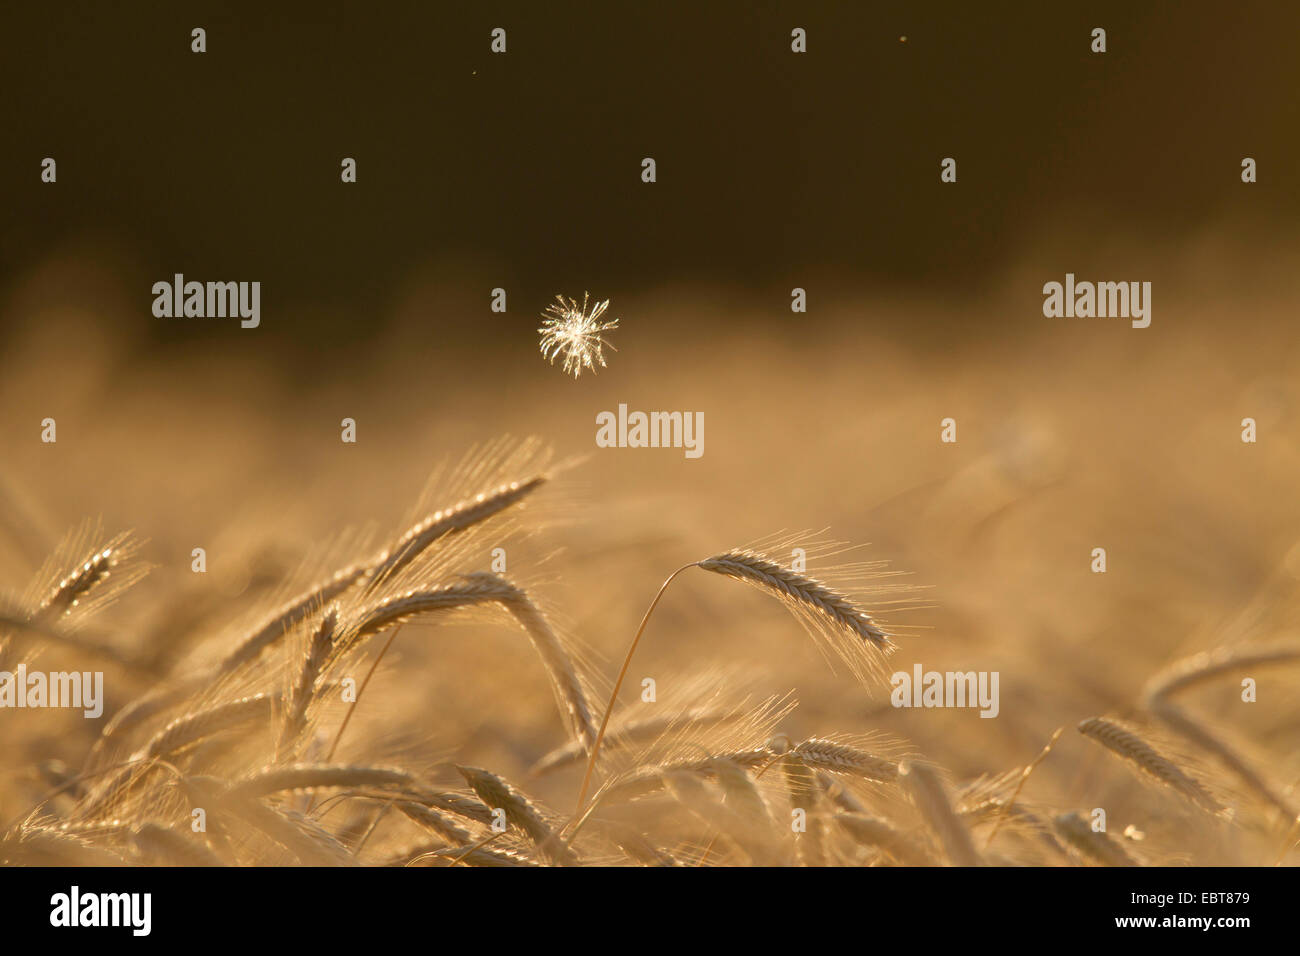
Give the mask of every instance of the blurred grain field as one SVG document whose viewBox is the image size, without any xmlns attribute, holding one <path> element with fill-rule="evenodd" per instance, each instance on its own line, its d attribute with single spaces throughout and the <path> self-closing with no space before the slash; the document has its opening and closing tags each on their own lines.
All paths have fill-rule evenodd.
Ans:
<svg viewBox="0 0 1300 956">
<path fill-rule="evenodd" d="M 1264 865 L 1298 859 L 1283 807 L 1300 804 L 1299 667 L 1287 661 L 1203 680 L 1179 695 L 1179 705 L 1223 739 L 1231 757 L 1205 750 L 1152 711 L 1148 682 L 1166 667 L 1200 653 L 1294 644 L 1300 564 L 1297 290 L 1282 251 L 1261 264 L 1246 250 L 1180 247 L 1156 270 L 1153 326 L 1133 331 L 1123 320 L 1045 320 L 1038 288 L 1066 271 L 1050 247 L 964 300 L 838 288 L 812 295 L 807 316 L 787 313 L 788 292 L 675 285 L 625 296 L 604 288 L 621 323 L 608 369 L 573 381 L 536 354 L 537 308 L 515 297 L 506 315 L 489 314 L 472 281 L 430 266 L 395 294 L 383 332 L 361 349 L 314 348 L 309 336 L 291 363 L 238 329 L 143 350 L 131 338 L 139 291 L 74 257 L 52 261 L 3 294 L 6 349 L 0 359 L 0 577 L 15 617 L 29 614 L 89 548 L 129 530 L 150 573 L 109 605 L 58 624 L 152 665 L 147 671 L 105 664 L 106 716 L 92 721 L 57 710 L 0 712 L 0 810 L 10 863 L 103 853 L 133 862 L 169 862 L 152 827 L 170 828 L 227 863 L 303 862 L 270 836 L 204 839 L 187 828 L 185 775 L 235 780 L 290 759 L 319 762 L 348 708 L 324 700 L 291 755 L 275 740 L 234 738 L 131 785 L 119 804 L 94 805 L 104 774 L 185 709 L 165 712 L 88 760 L 109 719 L 125 705 L 218 661 L 288 597 L 390 542 L 426 513 L 538 470 L 549 479 L 534 495 L 413 564 L 402 586 L 432 586 L 489 568 L 493 547 L 506 549 L 506 576 L 529 593 L 571 653 L 597 718 L 640 618 L 667 574 L 687 563 L 785 531 L 862 546 L 807 572 L 835 583 L 838 563 L 877 560 L 901 575 L 845 584 L 895 638 L 887 670 L 999 671 L 1000 714 L 891 708 L 888 685 L 833 671 L 778 601 L 707 574 L 684 575 L 665 593 L 633 661 L 610 726 L 679 714 L 668 738 L 640 753 L 641 764 L 689 763 L 775 741 L 771 762 L 800 741 L 828 738 L 914 769 L 907 782 L 830 773 L 840 788 L 814 802 L 827 829 L 819 857 L 788 836 L 790 774 L 741 769 L 771 818 L 731 832 L 738 799 L 717 765 L 669 776 L 656 793 L 601 813 L 572 847 L 583 863 L 645 862 L 612 835 L 624 827 L 672 860 L 709 863 L 916 863 L 917 859 L 833 821 L 837 813 L 886 822 L 928 861 L 954 860 L 922 792 L 931 763 L 983 862 L 1053 865 L 1105 862 L 1105 854 L 1068 840 L 1073 815 L 1106 809 L 1109 838 L 1136 862 Z M 451 621 L 418 616 L 402 625 L 340 738 L 333 765 L 401 767 L 424 787 L 491 804 L 456 766 L 484 768 L 525 792 L 557 830 L 571 820 L 582 776 L 581 760 L 537 776 L 529 768 L 570 739 L 543 667 L 509 615 L 472 613 Z M 391 791 L 377 797 L 282 793 L 264 799 L 352 861 L 386 862 L 427 843 L 422 862 L 448 862 L 458 842 L 390 809 Z M 595 414 L 619 407 L 703 411 L 705 452 L 595 448 Z M 1212 791 L 1222 813 L 1207 814 L 1074 728 L 1099 714 L 1122 721 Z M 204 689 L 203 705 L 292 689 L 319 613 L 227 683 Z M 10 633 L 10 651 L 47 670 L 93 668 L 83 651 Z M 511 831 L 492 844 L 502 858 L 551 862 L 561 858 L 512 817 Z M 595 777 L 608 782 L 635 765 L 636 745 L 608 748 Z M 387 636 L 359 646 L 334 675 L 364 677 Z M 32 851 L 22 833 L 71 823 L 77 838 Z M 988 799 L 1027 809 L 1034 821 L 975 812 Z M 128 836 L 99 834 L 88 808 L 121 819 Z M 749 717 L 711 728 L 689 725 L 702 710 Z M 1063 726 L 1066 731 L 1017 792 L 1020 772 Z M 481 821 L 459 819 L 470 847 L 491 834 Z M 1273 802 L 1229 764 L 1234 757 L 1256 772 Z M 551 452 L 509 458 L 529 435 Z M 339 442 L 342 418 L 357 420 L 357 444 Z M 1241 677 L 1257 679 L 1258 702 L 1241 702 Z M 44 417 L 57 419 L 58 443 L 39 442 Z M 958 442 L 939 442 L 940 420 L 956 419 Z M 1242 418 L 1258 421 L 1258 443 L 1240 441 Z M 1108 573 L 1090 572 L 1094 547 L 1107 549 Z M 98 775 L 49 793 L 98 760 Z M 194 547 L 207 550 L 207 573 L 190 571 Z M 454 472 L 465 460 L 488 464 L 462 481 Z M 655 679 L 658 701 L 641 701 L 642 679 Z M 344 596 L 345 618 L 365 602 Z"/>
</svg>

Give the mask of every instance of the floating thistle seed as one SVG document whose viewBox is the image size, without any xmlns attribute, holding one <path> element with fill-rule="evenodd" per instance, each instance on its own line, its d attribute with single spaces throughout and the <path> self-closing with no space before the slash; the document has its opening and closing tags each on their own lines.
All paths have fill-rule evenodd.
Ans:
<svg viewBox="0 0 1300 956">
<path fill-rule="evenodd" d="M 537 330 L 541 334 L 540 351 L 552 364 L 562 353 L 564 357 L 563 372 L 572 374 L 576 380 L 584 367 L 595 372 L 596 366 L 607 367 L 603 352 L 603 346 L 615 347 L 602 337 L 601 333 L 618 328 L 618 319 L 602 322 L 601 318 L 610 303 L 608 299 L 593 305 L 588 314 L 588 293 L 584 292 L 584 300 L 580 308 L 573 298 L 567 300 L 561 295 L 556 296 L 557 301 L 546 308 L 542 327 Z"/>
</svg>

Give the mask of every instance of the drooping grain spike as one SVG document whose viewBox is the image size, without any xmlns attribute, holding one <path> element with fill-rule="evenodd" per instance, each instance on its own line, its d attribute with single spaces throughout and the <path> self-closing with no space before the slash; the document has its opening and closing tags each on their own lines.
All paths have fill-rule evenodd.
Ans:
<svg viewBox="0 0 1300 956">
<path fill-rule="evenodd" d="M 1202 809 L 1215 814 L 1222 812 L 1224 808 L 1205 788 L 1201 783 L 1186 773 L 1172 760 L 1159 752 L 1133 730 L 1113 721 L 1095 716 L 1082 722 L 1077 727 L 1081 734 L 1097 742 L 1120 757 L 1143 775 L 1169 788 Z"/>
<path fill-rule="evenodd" d="M 465 766 L 456 766 L 458 770 L 478 796 L 490 808 L 502 810 L 507 820 L 525 833 L 533 844 L 546 856 L 553 861 L 569 865 L 577 862 L 575 855 L 558 841 L 552 839 L 555 831 L 532 801 L 522 792 L 499 776 L 483 769 Z"/>
</svg>

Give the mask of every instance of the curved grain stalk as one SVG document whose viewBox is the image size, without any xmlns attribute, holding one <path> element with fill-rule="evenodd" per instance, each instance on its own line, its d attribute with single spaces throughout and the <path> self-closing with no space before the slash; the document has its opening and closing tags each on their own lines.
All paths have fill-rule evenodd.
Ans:
<svg viewBox="0 0 1300 956">
<path fill-rule="evenodd" d="M 1233 672 L 1300 661 L 1300 644 L 1289 642 L 1275 645 L 1237 649 L 1220 649 L 1195 655 L 1177 662 L 1151 680 L 1144 693 L 1144 704 L 1155 717 L 1227 767 L 1254 793 L 1280 813 L 1289 828 L 1300 824 L 1300 810 L 1227 742 L 1172 701 L 1171 697 L 1175 694 Z"/>
<path fill-rule="evenodd" d="M 683 572 L 693 567 L 741 580 L 778 598 L 804 623 L 815 640 L 828 647 L 848 664 L 853 673 L 865 682 L 880 675 L 886 655 L 895 648 L 887 634 L 877 626 L 869 613 L 846 595 L 801 572 L 786 568 L 761 553 L 750 550 L 732 550 L 686 565 L 676 570 L 664 581 L 643 617 L 630 645 L 612 690 L 588 760 L 577 803 L 576 818 L 582 815 L 603 738 L 607 730 L 612 711 L 633 656 L 650 618 L 672 581 Z"/>
</svg>

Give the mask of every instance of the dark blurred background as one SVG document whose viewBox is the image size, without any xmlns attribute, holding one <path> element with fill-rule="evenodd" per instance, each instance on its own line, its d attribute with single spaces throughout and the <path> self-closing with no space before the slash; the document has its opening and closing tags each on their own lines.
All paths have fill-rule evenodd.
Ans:
<svg viewBox="0 0 1300 956">
<path fill-rule="evenodd" d="M 1161 242 L 1230 216 L 1246 241 L 1265 245 L 1299 221 L 1297 57 L 1300 5 L 1272 3 L 961 3 L 429 4 L 7 3 L 2 13 L 3 127 L 0 289 L 63 255 L 80 260 L 83 289 L 61 283 L 63 295 L 97 296 L 87 257 L 138 296 L 139 344 L 231 335 L 226 322 L 153 320 L 149 285 L 178 271 L 198 280 L 261 280 L 263 321 L 259 342 L 297 354 L 359 344 L 390 318 L 404 281 L 427 262 L 473 285 L 456 293 L 485 308 L 490 287 L 505 286 L 522 322 L 558 291 L 626 295 L 684 280 L 772 293 L 777 318 L 792 286 L 901 287 L 968 302 L 1044 231 L 1121 234 L 1128 243 Z M 1238 178 L 1243 155 L 1259 160 L 1259 183 L 1245 189 Z M 939 183 L 939 160 L 957 158 L 958 184 Z M 39 182 L 42 157 L 57 158 L 58 185 Z M 356 185 L 338 181 L 343 156 L 358 161 Z M 792 27 L 808 30 L 808 54 L 790 52 Z M 1108 53 L 1089 52 L 1092 27 L 1107 29 Z M 507 29 L 508 54 L 489 53 L 490 32 Z M 208 52 L 190 53 L 190 29 L 206 28 Z M 640 160 L 657 159 L 658 183 L 640 182 Z M 0 344 L 8 337 L 11 315 L 1 315 Z M 452 309 L 441 320 L 457 335 Z"/>
</svg>

